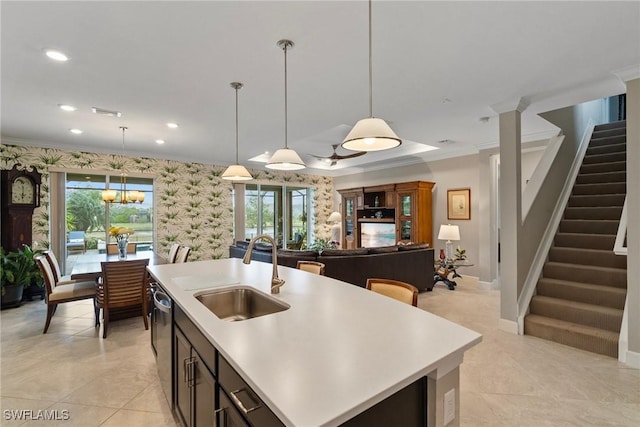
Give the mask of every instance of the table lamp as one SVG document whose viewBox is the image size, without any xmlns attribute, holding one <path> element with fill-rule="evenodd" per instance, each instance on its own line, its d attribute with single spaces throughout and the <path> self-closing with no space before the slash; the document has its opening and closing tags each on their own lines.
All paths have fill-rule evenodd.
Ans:
<svg viewBox="0 0 640 427">
<path fill-rule="evenodd" d="M 340 243 L 341 239 L 341 213 L 335 211 L 330 214 L 327 221 L 334 224 L 331 227 L 331 240 Z"/>
<path fill-rule="evenodd" d="M 455 225 L 447 224 L 449 225 L 441 225 L 438 236 L 438 240 L 446 240 L 446 260 L 453 260 L 453 249 L 452 240 L 460 240 L 459 226 Z"/>
</svg>

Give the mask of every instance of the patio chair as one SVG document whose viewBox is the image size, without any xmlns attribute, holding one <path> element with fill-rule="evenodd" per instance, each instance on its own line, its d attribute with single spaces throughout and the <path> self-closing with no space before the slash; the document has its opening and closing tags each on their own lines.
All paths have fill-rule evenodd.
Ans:
<svg viewBox="0 0 640 427">
<path fill-rule="evenodd" d="M 81 250 L 84 254 L 86 251 L 86 246 L 85 231 L 70 231 L 68 234 L 68 240 L 66 245 L 68 252 L 75 250 Z"/>
</svg>

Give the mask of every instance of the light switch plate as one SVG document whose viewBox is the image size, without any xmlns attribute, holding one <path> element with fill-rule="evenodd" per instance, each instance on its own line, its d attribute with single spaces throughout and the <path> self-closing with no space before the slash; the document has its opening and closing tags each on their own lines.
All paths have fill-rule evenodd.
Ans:
<svg viewBox="0 0 640 427">
<path fill-rule="evenodd" d="M 443 424 L 446 426 L 455 419 L 456 407 L 455 394 L 455 387 L 444 394 L 444 407 Z"/>
</svg>

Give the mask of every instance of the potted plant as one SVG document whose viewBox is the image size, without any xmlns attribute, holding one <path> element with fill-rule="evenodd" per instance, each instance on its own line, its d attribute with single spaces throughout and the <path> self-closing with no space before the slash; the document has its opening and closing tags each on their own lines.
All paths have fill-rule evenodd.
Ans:
<svg viewBox="0 0 640 427">
<path fill-rule="evenodd" d="M 32 284 L 41 288 L 43 284 L 43 280 L 34 258 L 42 252 L 40 251 L 34 251 L 27 245 L 23 245 L 23 248 L 16 251 L 7 252 L 0 246 L 0 260 L 2 267 L 0 272 L 2 291 L 1 290 L 2 299 L 1 308 L 16 307 L 21 304 L 24 289 Z"/>
</svg>

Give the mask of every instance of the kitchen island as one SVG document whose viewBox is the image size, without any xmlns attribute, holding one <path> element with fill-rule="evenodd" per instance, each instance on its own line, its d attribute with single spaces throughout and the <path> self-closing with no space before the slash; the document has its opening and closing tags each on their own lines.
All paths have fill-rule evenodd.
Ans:
<svg viewBox="0 0 640 427">
<path fill-rule="evenodd" d="M 452 397 L 454 420 L 446 425 L 455 426 L 459 424 L 459 367 L 465 351 L 482 340 L 480 334 L 422 310 L 358 287 L 329 278 L 286 267 L 279 267 L 280 278 L 287 280 L 279 294 L 270 296 L 287 304 L 289 308 L 280 312 L 237 322 L 222 321 L 196 299 L 197 295 L 232 286 L 248 286 L 269 295 L 272 265 L 255 261 L 248 265 L 243 264 L 239 258 L 150 266 L 148 271 L 173 300 L 174 310 L 187 318 L 218 353 L 220 362 L 209 361 L 208 366 L 213 371 L 228 364 L 284 426 L 338 426 L 387 401 L 401 391 L 424 384 L 424 414 L 422 425 L 443 426 L 445 419 L 444 395 Z M 206 362 L 213 357 L 204 352 L 198 356 Z M 232 392 L 220 392 L 221 399 Z M 181 380 L 174 372 L 174 381 Z"/>
</svg>

